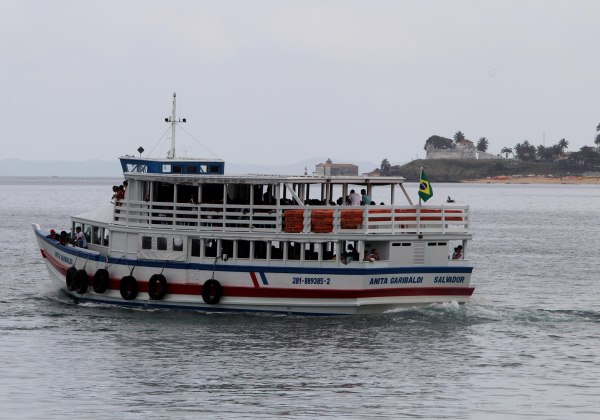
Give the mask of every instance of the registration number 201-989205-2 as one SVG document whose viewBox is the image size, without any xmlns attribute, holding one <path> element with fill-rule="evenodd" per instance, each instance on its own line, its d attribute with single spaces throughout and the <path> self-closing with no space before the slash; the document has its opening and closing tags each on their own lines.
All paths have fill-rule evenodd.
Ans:
<svg viewBox="0 0 600 420">
<path fill-rule="evenodd" d="M 330 283 L 330 278 L 318 277 L 292 277 L 292 284 L 296 284 L 297 285 L 301 284 L 310 285 L 329 285 Z"/>
</svg>

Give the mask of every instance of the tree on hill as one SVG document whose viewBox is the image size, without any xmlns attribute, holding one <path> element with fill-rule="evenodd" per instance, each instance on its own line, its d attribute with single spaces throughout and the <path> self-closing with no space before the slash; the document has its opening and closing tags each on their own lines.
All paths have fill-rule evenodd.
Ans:
<svg viewBox="0 0 600 420">
<path fill-rule="evenodd" d="M 506 147 L 504 147 L 501 151 L 502 154 L 505 154 L 506 159 L 508 159 L 508 155 L 511 154 L 513 154 L 513 152 L 512 148 Z"/>
<path fill-rule="evenodd" d="M 587 167 L 600 164 L 600 154 L 595 151 L 593 147 L 588 146 L 584 146 L 577 152 L 571 153 L 567 159 L 578 166 Z"/>
<path fill-rule="evenodd" d="M 537 146 L 537 155 L 539 160 L 546 161 L 550 162 L 558 159 L 561 155 L 561 149 L 558 144 L 548 147 L 541 145 Z"/>
<path fill-rule="evenodd" d="M 436 149 L 453 149 L 456 147 L 452 140 L 450 139 L 435 135 L 427 139 L 425 145 L 424 149 L 427 150 L 429 145 Z"/>
<path fill-rule="evenodd" d="M 487 151 L 489 144 L 488 140 L 484 137 L 483 137 L 478 140 L 476 148 L 478 151 L 485 152 Z"/>
<path fill-rule="evenodd" d="M 459 131 L 455 133 L 454 137 L 454 141 L 457 145 L 460 141 L 465 140 L 465 135 L 460 131 Z"/>
<path fill-rule="evenodd" d="M 597 146 L 598 147 L 600 147 L 600 128 L 600 123 L 599 123 L 596 128 L 596 132 L 599 133 L 599 134 L 596 135 L 594 142 Z"/>
<path fill-rule="evenodd" d="M 382 175 L 390 175 L 391 165 L 387 158 L 384 158 L 381 163 L 381 165 L 380 167 Z"/>
<path fill-rule="evenodd" d="M 560 149 L 560 154 L 563 155 L 564 155 L 564 149 L 568 148 L 568 141 L 564 138 L 562 138 L 557 144 Z"/>
<path fill-rule="evenodd" d="M 523 161 L 534 161 L 536 157 L 536 148 L 526 140 L 522 143 L 517 143 L 514 148 L 515 154 L 517 158 Z"/>
</svg>

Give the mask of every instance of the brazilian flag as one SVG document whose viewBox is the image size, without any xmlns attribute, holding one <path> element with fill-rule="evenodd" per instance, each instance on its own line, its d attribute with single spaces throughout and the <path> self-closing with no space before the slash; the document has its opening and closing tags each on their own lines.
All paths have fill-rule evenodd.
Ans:
<svg viewBox="0 0 600 420">
<path fill-rule="evenodd" d="M 427 176 L 424 171 L 421 171 L 420 181 L 419 186 L 419 193 L 418 191 L 419 196 L 422 200 L 426 202 L 428 199 L 432 197 L 433 193 L 432 187 L 429 181 Z"/>
</svg>

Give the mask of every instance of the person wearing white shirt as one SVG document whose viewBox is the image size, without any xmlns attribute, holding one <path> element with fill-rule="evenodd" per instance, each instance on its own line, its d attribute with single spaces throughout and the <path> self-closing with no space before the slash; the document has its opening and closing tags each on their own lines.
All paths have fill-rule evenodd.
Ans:
<svg viewBox="0 0 600 420">
<path fill-rule="evenodd" d="M 349 194 L 350 204 L 354 206 L 355 205 L 360 205 L 361 203 L 361 197 L 360 195 L 356 193 L 354 189 L 352 189 Z"/>
</svg>

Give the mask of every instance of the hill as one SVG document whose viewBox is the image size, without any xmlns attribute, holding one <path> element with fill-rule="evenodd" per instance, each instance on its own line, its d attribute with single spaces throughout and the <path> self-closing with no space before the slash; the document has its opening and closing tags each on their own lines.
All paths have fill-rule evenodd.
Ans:
<svg viewBox="0 0 600 420">
<path fill-rule="evenodd" d="M 524 162 L 510 159 L 484 160 L 452 159 L 438 159 L 434 160 L 415 160 L 401 166 L 393 166 L 390 174 L 403 176 L 409 181 L 418 181 L 420 166 L 426 172 L 430 180 L 434 179 L 438 182 L 456 182 L 508 175 L 513 176 L 520 175 L 524 176 L 528 175 L 553 176 L 557 177 L 569 175 L 584 175 L 584 169 L 567 165 L 565 161 L 557 162 Z"/>
</svg>

